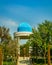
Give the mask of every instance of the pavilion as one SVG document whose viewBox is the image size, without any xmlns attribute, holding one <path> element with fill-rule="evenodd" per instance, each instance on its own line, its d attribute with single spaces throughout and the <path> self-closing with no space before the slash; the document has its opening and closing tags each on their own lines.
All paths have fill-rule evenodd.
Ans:
<svg viewBox="0 0 52 65">
<path fill-rule="evenodd" d="M 28 23 L 24 22 L 20 24 L 17 29 L 17 32 L 14 33 L 14 37 L 15 41 L 18 41 L 16 42 L 17 44 L 18 49 L 17 47 L 18 50 L 18 55 L 20 55 L 20 42 L 19 44 L 20 39 L 28 39 L 30 34 L 32 34 L 32 28 Z"/>
</svg>

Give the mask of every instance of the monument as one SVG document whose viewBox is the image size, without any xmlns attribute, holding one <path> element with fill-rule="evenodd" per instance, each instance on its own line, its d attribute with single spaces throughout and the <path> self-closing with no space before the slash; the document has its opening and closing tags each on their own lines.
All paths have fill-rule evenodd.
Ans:
<svg viewBox="0 0 52 65">
<path fill-rule="evenodd" d="M 28 23 L 24 22 L 20 24 L 17 29 L 17 32 L 14 33 L 14 38 L 16 42 L 17 46 L 18 57 L 19 55 L 20 57 L 20 45 L 19 41 L 22 39 L 28 39 L 30 34 L 32 34 L 32 28 Z"/>
</svg>

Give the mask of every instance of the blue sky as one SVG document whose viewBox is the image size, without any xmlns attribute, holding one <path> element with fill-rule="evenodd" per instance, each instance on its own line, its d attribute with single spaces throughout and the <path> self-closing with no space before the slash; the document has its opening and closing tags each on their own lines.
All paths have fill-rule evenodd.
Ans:
<svg viewBox="0 0 52 65">
<path fill-rule="evenodd" d="M 19 24 L 23 22 L 27 22 L 33 27 L 37 27 L 38 24 L 43 22 L 44 20 L 48 20 L 52 21 L 52 0 L 0 0 L 0 26 L 5 26 L 9 28 L 10 28 L 10 33 L 12 34 L 17 31 L 17 28 Z"/>
</svg>

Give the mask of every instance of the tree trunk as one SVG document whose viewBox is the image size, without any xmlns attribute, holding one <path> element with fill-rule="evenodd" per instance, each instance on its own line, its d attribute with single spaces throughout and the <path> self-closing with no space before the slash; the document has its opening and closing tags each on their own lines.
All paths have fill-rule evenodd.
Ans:
<svg viewBox="0 0 52 65">
<path fill-rule="evenodd" d="M 48 42 L 48 65 L 50 65 L 50 61 L 51 63 L 50 58 L 50 44 Z"/>
<path fill-rule="evenodd" d="M 46 47 L 45 45 L 44 52 L 44 64 L 46 65 Z M 46 43 L 45 44 L 46 46 Z"/>
<path fill-rule="evenodd" d="M 0 65 L 2 65 L 2 51 L 0 47 Z"/>
<path fill-rule="evenodd" d="M 45 51 L 44 56 L 44 64 L 46 65 L 46 56 L 45 58 L 46 53 Z"/>
</svg>

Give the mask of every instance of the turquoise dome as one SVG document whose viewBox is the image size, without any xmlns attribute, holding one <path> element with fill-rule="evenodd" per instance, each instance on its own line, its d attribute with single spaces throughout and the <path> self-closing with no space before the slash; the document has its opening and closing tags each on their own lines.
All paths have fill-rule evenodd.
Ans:
<svg viewBox="0 0 52 65">
<path fill-rule="evenodd" d="M 32 32 L 32 28 L 29 24 L 24 22 L 25 23 L 22 23 L 18 26 L 17 31 L 20 32 Z"/>
</svg>

